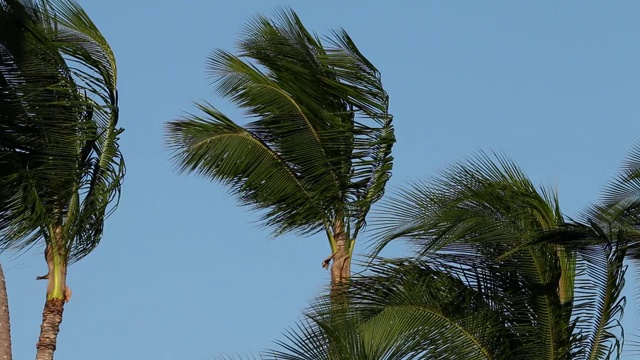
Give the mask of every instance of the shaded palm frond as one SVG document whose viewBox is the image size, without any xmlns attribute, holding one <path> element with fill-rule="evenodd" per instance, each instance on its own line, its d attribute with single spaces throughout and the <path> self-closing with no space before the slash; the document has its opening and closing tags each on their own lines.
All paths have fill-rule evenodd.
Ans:
<svg viewBox="0 0 640 360">
<path fill-rule="evenodd" d="M 64 225 L 65 243 L 71 261 L 77 260 L 89 253 L 98 243 L 102 234 L 104 219 L 115 207 L 124 174 L 124 163 L 118 145 L 118 136 L 123 130 L 117 127 L 118 115 L 115 63 L 113 53 L 96 27 L 76 2 L 64 0 L 54 0 L 39 2 L 7 0 L 1 10 L 4 19 L 0 36 L 0 83 L 2 87 L 0 107 L 11 110 L 0 115 L 3 128 L 9 129 L 0 143 L 1 180 L 4 187 L 14 190 L 5 198 L 1 213 L 3 247 L 23 248 L 44 237 L 49 242 L 48 228 L 53 224 Z"/>
</svg>

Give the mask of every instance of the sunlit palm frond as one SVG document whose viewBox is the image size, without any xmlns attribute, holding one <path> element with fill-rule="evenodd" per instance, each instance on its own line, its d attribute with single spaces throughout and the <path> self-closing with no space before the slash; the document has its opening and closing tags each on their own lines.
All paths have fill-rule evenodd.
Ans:
<svg viewBox="0 0 640 360">
<path fill-rule="evenodd" d="M 399 191 L 397 195 L 382 203 L 381 210 L 374 215 L 377 238 L 381 239 L 375 249 L 378 253 L 387 243 L 396 239 L 410 240 L 419 247 L 421 251 L 436 251 L 446 245 L 463 241 L 520 244 L 537 231 L 552 227 L 563 218 L 557 211 L 556 197 L 552 191 L 543 189 L 539 192 L 522 171 L 510 160 L 502 156 L 496 156 L 495 162 L 483 152 L 475 157 L 450 167 L 430 182 L 420 182 Z"/>
<path fill-rule="evenodd" d="M 629 210 L 621 204 L 595 207 L 583 217 L 582 222 L 564 220 L 556 193 L 547 189 L 538 190 L 518 167 L 503 156 L 494 161 L 482 154 L 472 160 L 451 167 L 434 181 L 415 184 L 384 204 L 377 228 L 382 236 L 380 250 L 391 240 L 407 240 L 416 246 L 416 258 L 398 259 L 373 259 L 365 274 L 351 279 L 343 306 L 335 304 L 330 297 L 320 298 L 300 327 L 290 330 L 276 350 L 265 353 L 266 359 L 532 359 L 619 359 L 624 338 L 620 323 L 625 301 L 622 292 L 626 268 L 623 262 L 628 248 L 636 246 L 637 231 L 625 217 Z"/>
<path fill-rule="evenodd" d="M 601 256 L 592 260 L 595 264 L 589 269 L 598 271 L 597 275 L 601 282 L 607 285 L 597 297 L 598 301 L 592 304 L 597 310 L 599 317 L 590 319 L 598 329 L 590 335 L 588 344 L 591 355 L 598 356 L 609 354 L 619 357 L 623 344 L 624 332 L 619 321 L 625 304 L 625 298 L 620 294 L 625 280 L 626 267 L 623 262 L 625 256 L 637 264 L 640 257 L 639 234 L 640 226 L 640 146 L 636 145 L 631 150 L 624 160 L 619 174 L 606 186 L 600 203 L 590 208 L 583 214 L 583 218 L 590 220 L 596 233 L 599 238 L 609 240 L 601 242 L 606 245 L 600 252 L 606 255 L 605 259 Z M 630 345 L 632 349 L 637 351 L 638 345 L 632 340 Z"/>
<path fill-rule="evenodd" d="M 261 208 L 269 209 L 266 216 L 266 221 L 278 225 L 281 232 L 298 227 L 308 227 L 312 229 L 321 226 L 325 215 L 322 208 L 321 199 L 316 199 L 317 195 L 310 192 L 304 181 L 286 161 L 268 145 L 268 139 L 264 139 L 244 128 L 237 125 L 225 116 L 211 107 L 199 106 L 209 117 L 205 119 L 194 116 L 185 121 L 171 123 L 169 129 L 175 136 L 169 140 L 169 145 L 176 150 L 175 155 L 183 170 L 195 171 L 207 177 L 221 181 L 229 185 L 245 203 Z"/>
</svg>

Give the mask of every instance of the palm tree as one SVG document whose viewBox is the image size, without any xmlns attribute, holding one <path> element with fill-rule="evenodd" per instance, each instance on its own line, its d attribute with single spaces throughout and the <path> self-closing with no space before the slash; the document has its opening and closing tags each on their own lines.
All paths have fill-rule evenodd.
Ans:
<svg viewBox="0 0 640 360">
<path fill-rule="evenodd" d="M 618 354 L 621 346 L 615 324 L 625 303 L 620 295 L 625 267 L 623 263 L 629 234 L 618 227 L 615 218 L 602 216 L 585 218 L 581 222 L 564 220 L 555 191 L 542 187 L 540 192 L 514 163 L 500 155 L 495 162 L 482 154 L 466 162 L 453 166 L 432 182 L 417 184 L 385 204 L 379 233 L 383 239 L 377 250 L 381 250 L 388 242 L 397 239 L 405 239 L 418 246 L 418 258 L 435 265 L 447 274 L 456 276 L 483 294 L 492 293 L 490 303 L 502 303 L 511 307 L 520 302 L 521 307 L 510 317 L 509 330 L 516 330 L 516 338 L 529 337 L 536 340 L 534 348 L 538 358 L 558 359 L 601 358 L 607 354 Z M 508 311 L 500 308 L 501 317 Z"/>
<path fill-rule="evenodd" d="M 293 231 L 304 235 L 324 231 L 329 241 L 332 253 L 322 264 L 326 268 L 332 260 L 331 277 L 333 285 L 343 283 L 349 278 L 351 259 L 357 236 L 365 225 L 365 218 L 372 204 L 381 197 L 392 167 L 391 147 L 395 140 L 388 107 L 388 97 L 382 86 L 378 70 L 364 57 L 344 29 L 333 31 L 332 36 L 324 39 L 310 33 L 291 9 L 277 11 L 275 22 L 261 15 L 253 19 L 244 30 L 237 56 L 219 49 L 208 59 L 208 69 L 221 96 L 228 98 L 245 111 L 250 121 L 242 127 L 209 104 L 197 104 L 202 115 L 191 115 L 167 124 L 167 140 L 180 170 L 199 174 L 220 182 L 229 187 L 242 203 L 263 211 L 263 224 L 274 228 L 274 236 Z"/>
<path fill-rule="evenodd" d="M 564 220 L 555 191 L 543 187 L 539 192 L 522 171 L 508 159 L 498 156 L 496 162 L 484 154 L 452 167 L 431 183 L 417 184 L 385 205 L 386 212 L 381 219 L 380 235 L 385 239 L 379 246 L 378 251 L 389 241 L 400 238 L 408 240 L 419 246 L 418 257 L 433 264 L 454 264 L 462 270 L 444 270 L 448 274 L 456 274 L 461 279 L 471 279 L 469 272 L 478 274 L 470 284 L 485 294 L 489 288 L 508 304 L 521 300 L 523 309 L 531 309 L 526 316 L 509 325 L 510 329 L 517 329 L 522 325 L 529 339 L 539 333 L 537 356 L 550 359 L 600 358 L 605 353 L 620 351 L 615 325 L 625 302 L 619 295 L 624 282 L 623 260 L 630 234 L 619 229 L 615 219 L 602 216 L 585 218 L 582 222 Z M 531 332 L 531 319 L 535 319 L 536 332 Z"/>
<path fill-rule="evenodd" d="M 373 262 L 365 277 L 354 277 L 350 283 L 348 308 L 339 310 L 325 298 L 313 307 L 306 321 L 286 334 L 278 349 L 264 353 L 264 359 L 605 359 L 621 356 L 622 333 L 619 323 L 625 301 L 621 294 L 626 269 L 623 263 L 629 238 L 627 232 L 616 225 L 618 220 L 600 215 L 580 222 L 563 220 L 555 193 L 548 189 L 537 190 L 523 172 L 507 159 L 499 156 L 496 163 L 486 156 L 480 156 L 450 168 L 433 181 L 414 184 L 386 202 L 378 217 L 379 250 L 389 242 L 400 239 L 410 242 L 415 248 L 415 257 L 400 259 L 379 259 Z"/>
<path fill-rule="evenodd" d="M 35 3 L 27 0 L 6 0 L 0 3 L 1 20 L 0 43 L 0 76 L 3 137 L 0 142 L 0 184 L 3 192 L 0 197 L 0 243 L 5 248 L 23 249 L 43 240 L 45 244 L 44 253 L 49 272 L 40 278 L 48 281 L 40 338 L 37 344 L 37 359 L 52 359 L 65 301 L 69 301 L 71 293 L 66 283 L 67 266 L 84 257 L 96 247 L 101 238 L 105 218 L 114 207 L 108 205 L 118 196 L 124 172 L 124 165 L 117 141 L 122 129 L 117 127 L 118 116 L 115 59 L 106 41 L 81 7 L 71 0 L 52 0 Z"/>
</svg>

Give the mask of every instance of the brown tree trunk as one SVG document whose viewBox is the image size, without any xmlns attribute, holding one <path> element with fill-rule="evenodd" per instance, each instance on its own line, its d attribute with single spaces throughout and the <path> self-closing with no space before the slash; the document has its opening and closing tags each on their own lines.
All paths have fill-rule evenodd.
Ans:
<svg viewBox="0 0 640 360">
<path fill-rule="evenodd" d="M 40 336 L 37 346 L 36 360 L 53 360 L 54 351 L 56 350 L 57 338 L 62 320 L 64 305 L 64 300 L 60 299 L 52 299 L 46 301 L 44 306 L 43 317 Z"/>
<path fill-rule="evenodd" d="M 350 259 L 349 252 L 344 245 L 344 241 L 338 241 L 337 251 L 334 253 L 333 262 L 331 268 L 331 295 L 336 301 L 344 296 L 344 292 L 346 291 L 347 283 L 350 277 Z"/>
<path fill-rule="evenodd" d="M 8 300 L 4 275 L 1 264 L 0 266 L 0 360 L 11 360 L 12 358 L 11 338 L 10 329 L 10 322 Z"/>
<path fill-rule="evenodd" d="M 330 292 L 331 304 L 330 323 L 337 321 L 336 326 L 342 326 L 338 323 L 344 319 L 345 311 L 348 311 L 348 303 L 347 294 L 350 276 L 351 254 L 351 249 L 353 245 L 353 241 L 349 241 L 341 217 L 337 217 L 334 221 L 332 227 L 333 234 L 332 245 L 333 254 L 323 261 L 323 267 L 327 268 L 332 260 L 330 269 L 331 279 L 331 285 Z M 328 338 L 328 358 L 340 358 L 339 348 L 334 345 L 335 339 Z"/>
</svg>

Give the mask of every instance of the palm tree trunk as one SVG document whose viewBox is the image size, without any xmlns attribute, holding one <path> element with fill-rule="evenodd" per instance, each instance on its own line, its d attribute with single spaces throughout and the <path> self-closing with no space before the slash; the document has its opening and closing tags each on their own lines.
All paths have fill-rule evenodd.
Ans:
<svg viewBox="0 0 640 360">
<path fill-rule="evenodd" d="M 58 226 L 51 232 L 52 238 L 45 248 L 45 258 L 50 272 L 45 277 L 48 281 L 47 296 L 43 312 L 43 318 L 39 340 L 36 346 L 37 348 L 36 360 L 53 360 L 53 356 L 57 343 L 57 338 L 62 320 L 64 305 L 70 298 L 71 292 L 66 285 L 67 259 L 65 248 L 62 241 L 62 226 Z"/>
<path fill-rule="evenodd" d="M 11 339 L 9 310 L 4 273 L 0 264 L 0 360 L 11 360 L 12 356 Z"/>
<path fill-rule="evenodd" d="M 325 262 L 326 264 L 328 260 L 333 260 L 330 271 L 331 273 L 331 295 L 334 299 L 334 303 L 339 303 L 344 296 L 350 276 L 351 254 L 351 241 L 348 241 L 344 227 L 344 223 L 340 217 L 337 217 L 333 224 L 333 240 L 335 243 L 335 252 Z"/>
<path fill-rule="evenodd" d="M 346 293 L 348 289 L 348 283 L 350 276 L 350 257 L 347 251 L 339 249 L 336 253 L 334 259 L 331 269 L 331 289 L 330 293 L 333 300 L 334 304 L 346 304 Z"/>
<path fill-rule="evenodd" d="M 39 340 L 37 344 L 37 349 L 36 360 L 53 360 L 54 351 L 56 350 L 57 338 L 62 320 L 64 304 L 64 300 L 60 299 L 48 299 L 45 303 L 43 314 L 43 318 Z"/>
</svg>

